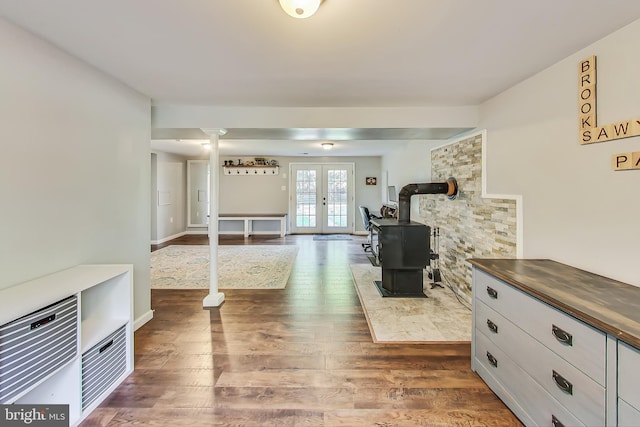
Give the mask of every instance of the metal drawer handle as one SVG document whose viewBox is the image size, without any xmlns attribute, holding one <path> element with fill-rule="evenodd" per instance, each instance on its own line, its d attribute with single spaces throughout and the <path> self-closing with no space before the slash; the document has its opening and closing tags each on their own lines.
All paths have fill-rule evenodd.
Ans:
<svg viewBox="0 0 640 427">
<path fill-rule="evenodd" d="M 563 423 L 558 420 L 553 414 L 552 416 L 552 422 L 551 420 L 552 427 L 565 427 Z"/>
<path fill-rule="evenodd" d="M 53 314 L 46 317 L 30 324 L 30 330 L 36 329 L 42 326 L 55 320 L 57 314 Z"/>
<path fill-rule="evenodd" d="M 99 351 L 99 353 L 101 353 L 103 352 L 113 345 L 114 343 L 113 339 L 111 340 L 100 348 Z"/>
<path fill-rule="evenodd" d="M 489 352 L 487 351 L 486 355 L 489 362 L 492 366 L 497 367 L 498 363 L 497 359 Z"/>
<path fill-rule="evenodd" d="M 497 334 L 498 332 L 498 326 L 489 319 L 487 319 L 487 326 L 493 333 Z"/>
<path fill-rule="evenodd" d="M 570 395 L 573 395 L 573 388 L 572 384 L 554 370 L 553 369 L 552 374 L 554 381 L 558 387 L 559 388 L 564 392 Z"/>
<path fill-rule="evenodd" d="M 557 340 L 563 344 L 570 346 L 572 346 L 572 335 L 569 333 L 560 328 L 555 325 L 552 324 L 552 333 Z"/>
<path fill-rule="evenodd" d="M 495 299 L 499 298 L 498 297 L 498 292 L 494 289 L 489 286 L 487 286 L 486 290 L 488 295 L 492 298 Z"/>
</svg>

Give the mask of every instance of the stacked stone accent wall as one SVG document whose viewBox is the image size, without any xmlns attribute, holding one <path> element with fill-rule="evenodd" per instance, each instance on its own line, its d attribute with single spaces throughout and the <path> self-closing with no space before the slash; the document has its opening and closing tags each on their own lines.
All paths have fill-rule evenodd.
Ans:
<svg viewBox="0 0 640 427">
<path fill-rule="evenodd" d="M 432 182 L 443 182 L 449 177 L 455 177 L 459 186 L 458 199 L 450 200 L 445 195 L 425 195 L 415 196 L 411 203 L 419 203 L 420 221 L 432 227 L 439 227 L 440 235 L 440 248 L 431 248 L 440 252 L 440 267 L 444 284 L 449 284 L 462 297 L 470 303 L 472 281 L 471 266 L 466 260 L 470 258 L 516 258 L 516 200 L 482 198 L 482 135 L 477 135 L 431 151 Z"/>
</svg>

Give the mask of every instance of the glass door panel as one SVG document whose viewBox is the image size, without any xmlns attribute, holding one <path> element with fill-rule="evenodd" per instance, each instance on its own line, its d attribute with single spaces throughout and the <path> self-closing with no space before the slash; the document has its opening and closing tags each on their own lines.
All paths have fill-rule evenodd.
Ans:
<svg viewBox="0 0 640 427">
<path fill-rule="evenodd" d="M 295 213 L 291 226 L 292 233 L 317 233 L 321 231 L 319 217 L 322 213 L 319 203 L 319 180 L 321 177 L 321 168 L 317 165 L 294 165 L 292 168 L 293 187 L 296 191 L 293 195 L 293 209 Z"/>
<path fill-rule="evenodd" d="M 292 233 L 351 233 L 353 229 L 354 204 L 353 199 L 353 164 L 299 164 L 292 164 L 291 173 L 291 187 L 296 190 L 292 193 L 290 210 L 293 214 L 290 226 Z"/>
<path fill-rule="evenodd" d="M 326 182 L 326 219 L 323 224 L 323 233 L 346 233 L 350 232 L 349 225 L 349 218 L 350 214 L 349 205 L 349 171 L 346 166 L 336 169 L 336 166 L 329 165 L 323 167 L 324 182 Z"/>
</svg>

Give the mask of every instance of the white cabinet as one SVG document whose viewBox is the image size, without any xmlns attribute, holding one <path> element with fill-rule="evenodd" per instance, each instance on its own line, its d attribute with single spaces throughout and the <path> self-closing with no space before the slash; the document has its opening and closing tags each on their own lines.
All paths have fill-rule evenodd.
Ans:
<svg viewBox="0 0 640 427">
<path fill-rule="evenodd" d="M 606 334 L 558 310 L 490 275 L 477 269 L 474 273 L 474 288 L 478 299 L 517 324 L 519 328 L 561 357 L 568 360 L 579 369 L 584 372 L 601 385 L 605 385 L 605 370 Z"/>
<path fill-rule="evenodd" d="M 547 390 L 538 383 L 522 369 L 518 363 L 504 352 L 488 338 L 484 333 L 478 332 L 475 338 L 475 349 L 473 357 L 475 361 L 475 369 L 496 394 L 503 400 L 520 419 L 525 425 L 532 425 L 551 426 L 555 421 L 556 427 L 565 426 L 585 426 L 585 424 L 577 418 L 567 409 L 549 394 Z M 516 381 L 518 386 L 513 386 Z"/>
<path fill-rule="evenodd" d="M 618 342 L 618 424 L 621 426 L 632 426 L 636 427 L 640 425 L 640 351 L 624 343 Z"/>
<path fill-rule="evenodd" d="M 527 396 L 531 388 L 541 388 L 540 397 L 523 405 L 522 399 L 513 399 L 520 403 L 521 418 L 535 419 L 533 425 L 574 425 L 605 426 L 605 408 L 606 402 L 604 382 L 605 374 L 606 335 L 566 315 L 536 299 L 481 271 L 474 270 L 474 312 L 475 324 L 474 341 L 478 345 L 494 347 L 493 352 L 501 354 L 504 364 L 515 365 L 510 369 L 522 371 L 522 375 L 502 375 L 499 380 L 504 388 L 514 396 Z M 490 361 L 475 349 L 474 366 L 481 362 L 487 368 L 492 366 Z M 583 349 L 576 350 L 576 346 L 590 349 L 588 356 Z M 539 413 L 546 414 L 546 419 L 540 419 Z"/>
<path fill-rule="evenodd" d="M 619 398 L 618 403 L 618 426 L 623 427 L 636 427 L 640 425 L 640 410 L 637 409 L 629 404 L 621 398 Z"/>
<path fill-rule="evenodd" d="M 39 404 L 69 404 L 70 425 L 76 425 L 84 418 L 133 371 L 132 308 L 132 265 L 82 265 L 9 288 L 0 291 L 0 403 Z"/>
<path fill-rule="evenodd" d="M 640 426 L 640 351 L 637 346 L 640 341 L 640 313 L 637 309 L 637 302 L 640 298 L 640 288 L 618 282 L 548 260 L 470 260 L 473 265 L 473 316 L 472 367 L 525 425 L 568 426 Z"/>
</svg>

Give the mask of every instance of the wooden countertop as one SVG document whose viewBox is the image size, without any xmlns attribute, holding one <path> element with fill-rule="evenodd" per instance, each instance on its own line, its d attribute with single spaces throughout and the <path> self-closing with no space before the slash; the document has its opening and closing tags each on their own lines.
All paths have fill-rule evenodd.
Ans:
<svg viewBox="0 0 640 427">
<path fill-rule="evenodd" d="M 474 259 L 467 260 L 474 266 L 537 298 L 562 311 L 635 347 L 640 349 L 640 288 L 550 260 L 498 259 Z"/>
</svg>

